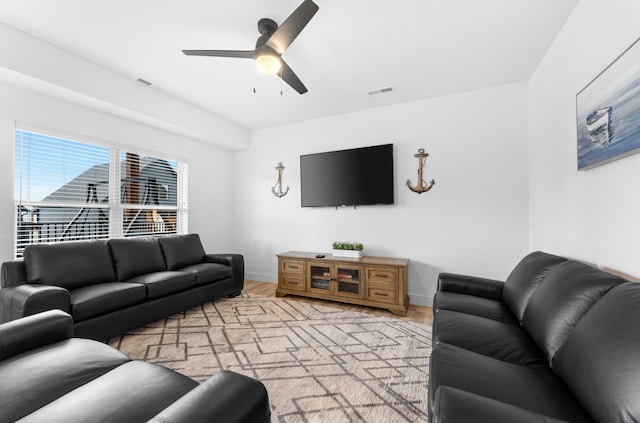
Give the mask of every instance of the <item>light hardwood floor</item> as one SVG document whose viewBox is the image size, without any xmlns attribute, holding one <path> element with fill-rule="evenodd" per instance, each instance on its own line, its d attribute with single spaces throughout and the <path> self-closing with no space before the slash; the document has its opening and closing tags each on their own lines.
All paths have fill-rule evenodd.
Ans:
<svg viewBox="0 0 640 423">
<path fill-rule="evenodd" d="M 288 295 L 284 297 L 290 300 L 315 303 L 327 306 L 356 312 L 360 312 L 380 316 L 391 317 L 428 325 L 431 326 L 433 322 L 433 311 L 431 307 L 410 304 L 406 317 L 397 316 L 387 310 L 330 301 Z M 272 283 L 248 280 L 245 280 L 244 288 L 244 292 L 256 294 L 271 297 L 275 297 L 275 292 L 277 285 Z"/>
</svg>

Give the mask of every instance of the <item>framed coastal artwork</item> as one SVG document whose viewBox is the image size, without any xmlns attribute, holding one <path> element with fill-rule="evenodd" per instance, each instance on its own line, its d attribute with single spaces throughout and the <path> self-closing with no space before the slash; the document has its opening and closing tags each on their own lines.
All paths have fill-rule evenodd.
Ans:
<svg viewBox="0 0 640 423">
<path fill-rule="evenodd" d="M 640 152 L 640 39 L 637 40 L 583 89 L 576 95 L 577 135 L 577 152 L 578 170 L 586 170 Z"/>
</svg>

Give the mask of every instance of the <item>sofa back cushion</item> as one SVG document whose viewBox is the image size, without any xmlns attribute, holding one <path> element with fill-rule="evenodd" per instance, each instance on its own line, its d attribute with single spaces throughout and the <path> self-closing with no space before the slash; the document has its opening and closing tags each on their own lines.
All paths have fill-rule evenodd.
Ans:
<svg viewBox="0 0 640 423">
<path fill-rule="evenodd" d="M 112 262 L 111 254 L 106 240 L 95 240 L 93 241 L 78 241 L 49 244 L 40 244 L 30 245 L 25 248 L 24 257 L 28 282 L 33 283 L 39 283 L 58 286 L 71 290 L 90 285 L 107 282 L 114 282 L 116 277 Z"/>
<path fill-rule="evenodd" d="M 532 296 L 525 311 L 522 323 L 524 327 L 545 354 L 550 364 L 553 357 L 576 324 L 593 305 L 596 301 L 614 287 L 625 282 L 626 280 L 577 261 L 569 260 L 550 270 L 546 277 Z"/>
<path fill-rule="evenodd" d="M 640 283 L 627 282 L 610 290 L 590 308 L 574 328 L 558 351 L 552 363 L 553 369 L 563 380 L 596 422 L 623 422 L 640 421 Z"/>
<path fill-rule="evenodd" d="M 119 281 L 125 281 L 140 275 L 162 271 L 166 269 L 163 253 L 157 238 L 151 237 L 142 237 L 138 238 L 111 239 L 109 242 L 117 275 Z"/>
<path fill-rule="evenodd" d="M 527 305 L 531 297 L 549 271 L 554 267 L 568 259 L 561 257 L 538 251 L 529 254 L 522 259 L 506 279 L 503 291 L 503 299 L 506 304 L 515 315 L 519 322 L 522 322 L 523 316 Z"/>
<path fill-rule="evenodd" d="M 187 235 L 182 235 L 170 236 L 159 238 L 159 242 L 162 248 L 167 266 L 168 270 L 176 270 L 194 264 L 203 262 L 205 253 L 198 234 L 189 234 Z"/>
</svg>

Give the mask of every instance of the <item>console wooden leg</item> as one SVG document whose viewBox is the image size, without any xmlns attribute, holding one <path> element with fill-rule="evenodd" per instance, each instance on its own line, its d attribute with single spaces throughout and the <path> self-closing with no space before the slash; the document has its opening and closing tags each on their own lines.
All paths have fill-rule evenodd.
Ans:
<svg viewBox="0 0 640 423">
<path fill-rule="evenodd" d="M 403 317 L 406 317 L 407 314 L 407 310 L 389 309 L 387 309 L 395 315 Z"/>
</svg>

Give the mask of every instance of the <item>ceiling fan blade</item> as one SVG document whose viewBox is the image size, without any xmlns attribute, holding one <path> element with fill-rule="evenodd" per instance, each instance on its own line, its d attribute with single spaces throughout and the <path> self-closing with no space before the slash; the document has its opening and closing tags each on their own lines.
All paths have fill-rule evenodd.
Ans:
<svg viewBox="0 0 640 423">
<path fill-rule="evenodd" d="M 255 51 L 247 51 L 225 50 L 182 50 L 185 55 L 204 56 L 224 57 L 241 58 L 254 58 L 255 54 Z"/>
<path fill-rule="evenodd" d="M 308 91 L 307 89 L 298 77 L 288 65 L 281 58 L 281 72 L 277 75 L 285 82 L 289 85 L 300 94 L 304 94 Z"/>
<path fill-rule="evenodd" d="M 305 0 L 279 27 L 265 43 L 279 54 L 283 54 L 285 50 L 289 47 L 315 14 L 319 8 L 312 0 Z"/>
</svg>

